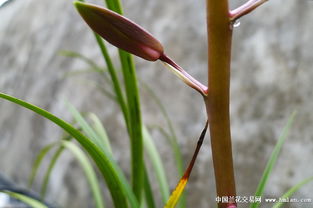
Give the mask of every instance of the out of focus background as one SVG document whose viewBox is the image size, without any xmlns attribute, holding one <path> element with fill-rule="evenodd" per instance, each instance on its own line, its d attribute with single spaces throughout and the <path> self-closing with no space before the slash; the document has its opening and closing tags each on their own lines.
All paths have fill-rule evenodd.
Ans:
<svg viewBox="0 0 313 208">
<path fill-rule="evenodd" d="M 296 118 L 265 192 L 266 197 L 279 197 L 292 186 L 304 179 L 313 175 L 312 161 L 313 157 L 313 81 L 313 1 L 309 0 L 288 1 L 284 0 L 271 0 L 249 15 L 242 18 L 239 26 L 234 29 L 231 87 L 231 114 L 234 160 L 238 195 L 245 196 L 253 195 L 267 160 L 289 116 L 296 109 L 298 113 Z M 59 51 L 64 50 L 76 51 L 96 61 L 99 65 L 105 66 L 93 35 L 74 9 L 71 1 L 13 0 L 0 7 L 0 90 L 37 105 L 68 121 L 73 120 L 65 104 L 66 99 L 82 112 L 93 112 L 100 117 L 109 135 L 115 157 L 124 170 L 129 170 L 129 144 L 122 116 L 117 105 L 102 94 L 93 82 L 100 82 L 100 77 L 93 73 L 76 74 L 72 72 L 89 68 L 83 61 L 59 55 Z M 143 26 L 162 42 L 168 55 L 195 77 L 205 83 L 207 82 L 207 54 L 205 0 L 129 0 L 123 2 L 126 16 Z M 158 62 L 153 63 L 135 57 L 140 84 L 143 119 L 148 126 L 160 126 L 167 128 L 165 120 L 158 107 L 143 85 L 148 85 L 161 100 L 173 122 L 186 163 L 191 158 L 197 138 L 206 120 L 202 98 L 193 90 L 187 87 Z M 42 118 L 13 104 L 0 99 L 0 173 L 21 186 L 26 186 L 33 162 L 40 149 L 49 143 L 56 141 L 63 135 L 59 128 Z M 47 200 L 58 204 L 63 207 L 93 207 L 87 183 L 79 165 L 69 153 L 64 153 L 53 172 L 48 189 Z M 215 188 L 210 146 L 210 141 L 208 136 L 197 161 L 187 187 L 188 199 L 188 207 L 215 207 Z M 179 178 L 173 163 L 173 156 L 166 140 L 158 130 L 151 130 L 152 135 L 162 156 L 171 187 L 174 188 Z M 313 199 L 313 184 L 308 184 L 294 195 L 299 199 Z M 296 203 L 285 207 L 313 207 L 313 203 Z M 40 174 L 33 187 L 33 191 L 39 191 L 42 178 Z M 229 3 L 233 9 L 246 1 L 233 0 Z M 117 51 L 110 46 L 110 53 L 117 63 Z M 103 5 L 103 1 L 98 0 L 92 2 Z M 46 169 L 49 160 L 41 168 Z M 158 192 L 157 186 L 153 189 Z M 161 208 L 161 199 L 158 204 Z"/>
</svg>

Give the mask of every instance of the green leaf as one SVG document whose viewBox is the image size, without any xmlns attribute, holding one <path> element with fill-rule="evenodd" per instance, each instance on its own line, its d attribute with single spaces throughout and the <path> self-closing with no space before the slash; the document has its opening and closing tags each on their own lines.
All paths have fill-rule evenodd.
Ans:
<svg viewBox="0 0 313 208">
<path fill-rule="evenodd" d="M 63 129 L 73 137 L 80 143 L 93 159 L 107 183 L 109 189 L 115 206 L 117 208 L 127 208 L 127 198 L 130 204 L 132 208 L 138 208 L 139 205 L 130 188 L 125 177 L 119 168 L 110 156 L 99 149 L 100 148 L 90 140 L 71 125 L 57 117 L 49 112 L 42 109 L 36 106 L 16 98 L 0 92 L 0 97 L 9 101 L 15 103 L 36 113 L 48 119 Z"/>
<path fill-rule="evenodd" d="M 103 149 L 103 150 L 107 148 L 104 143 L 103 141 L 97 134 L 93 129 L 83 117 L 73 105 L 68 102 L 66 102 L 68 108 L 74 118 L 80 126 L 85 134 L 101 149 Z"/>
<path fill-rule="evenodd" d="M 165 171 L 159 154 L 151 136 L 145 126 L 143 126 L 143 130 L 144 144 L 147 151 L 146 151 L 153 166 L 157 179 L 161 193 L 163 203 L 167 203 L 166 202 L 170 195 L 168 182 L 167 181 Z"/>
<path fill-rule="evenodd" d="M 265 187 L 268 181 L 270 175 L 278 158 L 278 156 L 283 145 L 286 139 L 290 128 L 295 118 L 296 114 L 296 112 L 293 112 L 290 116 L 287 123 L 283 129 L 283 130 L 278 140 L 277 144 L 276 144 L 264 171 L 261 179 L 259 183 L 256 191 L 255 196 L 262 196 L 264 192 Z M 260 203 L 259 202 L 255 202 L 250 205 L 250 208 L 255 208 L 259 207 Z"/>
<path fill-rule="evenodd" d="M 29 179 L 29 183 L 28 185 L 30 189 L 33 184 L 34 180 L 37 174 L 38 168 L 39 170 L 40 165 L 44 158 L 51 149 L 57 144 L 59 143 L 55 142 L 47 145 L 43 148 L 41 150 L 37 156 L 32 167 L 31 175 L 30 175 Z"/>
<path fill-rule="evenodd" d="M 150 183 L 148 174 L 146 169 L 145 167 L 144 174 L 144 184 L 145 200 L 148 208 L 156 208 L 156 207 L 153 194 L 151 187 L 151 184 Z"/>
<path fill-rule="evenodd" d="M 87 74 L 95 72 L 96 73 L 100 73 L 93 68 L 84 68 L 77 70 L 73 71 L 65 72 L 63 78 L 65 78 L 78 75 Z"/>
<path fill-rule="evenodd" d="M 161 135 L 162 133 L 169 143 L 173 153 L 174 154 L 175 164 L 177 168 L 178 174 L 180 176 L 182 176 L 184 172 L 183 171 L 182 166 L 183 168 L 183 161 L 181 152 L 178 145 L 177 141 L 173 135 L 171 135 L 164 130 L 165 129 L 159 126 L 154 126 L 160 131 Z M 176 207 L 182 208 L 186 207 L 186 202 L 187 204 L 186 197 L 186 190 L 184 190 L 179 198 L 178 203 Z"/>
<path fill-rule="evenodd" d="M 165 131 L 162 127 L 158 126 L 157 127 L 160 132 L 165 136 L 170 144 L 171 148 L 173 152 L 176 163 L 177 169 L 179 175 L 183 175 L 183 159 L 178 142 L 178 141 L 175 130 L 173 126 L 173 124 L 162 102 L 159 98 L 155 93 L 154 90 L 149 87 L 150 86 L 143 82 L 141 82 L 144 88 L 148 93 L 151 98 L 154 102 L 159 108 L 161 113 L 164 117 L 166 122 L 169 129 L 170 134 Z"/>
<path fill-rule="evenodd" d="M 54 168 L 57 161 L 60 157 L 64 150 L 64 147 L 60 145 L 53 155 L 51 160 L 49 164 L 45 174 L 43 180 L 41 187 L 41 189 L 40 193 L 42 198 L 45 198 L 48 186 L 49 181 L 52 171 Z"/>
<path fill-rule="evenodd" d="M 313 181 L 313 177 L 309 177 L 311 178 L 308 178 L 302 181 L 291 188 L 281 197 L 279 198 L 288 198 L 290 197 L 303 186 L 312 181 Z M 272 208 L 280 208 L 283 204 L 283 202 L 276 202 Z"/>
<path fill-rule="evenodd" d="M 77 146 L 73 143 L 66 141 L 62 141 L 62 145 L 72 152 L 72 153 L 80 163 L 84 171 L 89 184 L 93 194 L 95 200 L 95 204 L 97 208 L 105 208 L 104 203 L 102 198 L 102 194 L 100 189 L 98 180 L 91 164 L 89 160 L 83 151 Z"/>
<path fill-rule="evenodd" d="M 93 128 L 95 132 L 98 136 L 101 141 L 102 144 L 103 142 L 103 146 L 105 146 L 108 152 L 112 154 L 112 150 L 111 147 L 110 142 L 105 129 L 102 124 L 100 120 L 95 114 L 92 113 L 88 115 L 93 122 Z"/>
<path fill-rule="evenodd" d="M 169 143 L 173 153 L 175 160 L 175 164 L 177 168 L 177 172 L 179 176 L 183 176 L 183 158 L 178 142 L 175 130 L 173 126 L 173 124 L 162 102 L 156 94 L 153 89 L 150 88 L 148 84 L 142 81 L 141 82 L 142 85 L 156 105 L 159 107 L 161 113 L 164 117 L 168 128 L 170 133 L 168 133 L 165 129 L 160 126 L 156 126 L 159 131 L 163 134 Z M 179 199 L 179 203 L 177 207 L 181 207 L 182 208 L 186 207 L 186 197 L 184 192 Z"/>
<path fill-rule="evenodd" d="M 1 192 L 9 195 L 9 196 L 21 201 L 30 206 L 34 208 L 49 208 L 46 205 L 39 201 L 30 197 L 24 195 L 19 193 L 8 191 L 0 191 Z"/>
<path fill-rule="evenodd" d="M 127 101 L 129 116 L 129 126 L 128 130 L 130 137 L 131 144 L 131 148 L 132 180 L 132 184 L 133 190 L 139 202 L 141 202 L 141 196 L 143 188 L 144 178 L 143 165 L 144 167 L 143 156 L 143 146 L 142 125 L 140 105 L 140 101 L 136 75 L 135 66 L 131 55 L 125 52 L 126 51 L 119 50 L 120 58 L 123 70 L 124 81 L 125 85 Z"/>
<path fill-rule="evenodd" d="M 64 149 L 64 147 L 59 145 L 59 146 L 53 155 L 51 159 L 45 174 L 43 180 L 40 193 L 42 198 L 45 198 L 46 193 L 50 177 L 50 176 L 55 165 L 57 161 Z M 65 133 L 62 140 L 67 141 L 69 141 L 73 138 Z M 60 144 L 58 141 L 57 144 Z"/>
<path fill-rule="evenodd" d="M 59 54 L 63 56 L 74 58 L 80 59 L 81 60 L 85 62 L 90 66 L 93 71 L 98 72 L 102 72 L 106 71 L 104 70 L 100 67 L 91 59 L 81 54 L 74 51 L 62 50 L 58 52 L 60 53 Z"/>
<path fill-rule="evenodd" d="M 125 121 L 128 130 L 129 128 L 130 130 L 130 125 L 129 116 L 128 107 L 126 104 L 126 102 L 123 94 L 121 89 L 121 85 L 117 75 L 111 59 L 109 55 L 106 47 L 103 41 L 100 36 L 95 33 L 94 32 L 95 37 L 103 57 L 107 65 L 108 71 L 110 75 L 112 82 L 112 86 L 116 96 L 116 99 L 122 111 Z"/>
<path fill-rule="evenodd" d="M 79 75 L 84 73 L 88 73 L 95 72 L 100 74 L 105 80 L 105 81 L 110 83 L 111 81 L 105 72 L 108 71 L 99 66 L 91 59 L 79 53 L 73 51 L 61 50 L 59 53 L 60 55 L 81 60 L 90 66 L 90 68 L 86 69 L 78 70 L 67 72 L 64 74 L 64 78 L 68 76 Z"/>
</svg>

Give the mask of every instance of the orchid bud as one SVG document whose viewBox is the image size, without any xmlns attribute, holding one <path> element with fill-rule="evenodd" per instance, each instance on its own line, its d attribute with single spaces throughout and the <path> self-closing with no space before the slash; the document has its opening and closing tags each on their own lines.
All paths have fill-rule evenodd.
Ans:
<svg viewBox="0 0 313 208">
<path fill-rule="evenodd" d="M 128 19 L 108 9 L 91 4 L 75 1 L 74 4 L 82 17 L 91 28 L 93 30 L 101 36 L 110 43 L 115 46 L 126 51 L 149 61 L 154 61 L 158 60 L 163 53 L 163 48 L 160 42 L 154 38 L 151 34 L 135 23 Z"/>
</svg>

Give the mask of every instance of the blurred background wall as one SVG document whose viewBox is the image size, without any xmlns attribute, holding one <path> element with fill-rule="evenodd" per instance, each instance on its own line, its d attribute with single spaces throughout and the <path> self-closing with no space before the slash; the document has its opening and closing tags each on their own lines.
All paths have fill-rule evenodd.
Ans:
<svg viewBox="0 0 313 208">
<path fill-rule="evenodd" d="M 312 161 L 313 153 L 312 127 L 313 123 L 313 91 L 312 87 L 313 73 L 313 40 L 313 1 L 309 0 L 287 1 L 279 0 L 268 2 L 251 14 L 241 19 L 240 26 L 234 29 L 233 52 L 231 84 L 231 109 L 233 145 L 238 195 L 245 196 L 253 195 L 267 160 L 288 117 L 295 109 L 299 112 L 266 189 L 266 196 L 279 197 L 293 185 L 308 177 L 313 175 Z M 116 104 L 101 94 L 93 82 L 100 82 L 99 77 L 92 73 L 67 77 L 66 73 L 88 68 L 86 64 L 81 61 L 58 55 L 60 50 L 73 50 L 95 60 L 99 65 L 105 66 L 92 34 L 73 8 L 72 1 L 14 0 L 0 8 L 0 90 L 35 104 L 69 121 L 71 117 L 63 100 L 67 100 L 83 112 L 94 112 L 101 118 L 111 140 L 116 158 L 126 171 L 129 167 L 128 139 L 125 130 L 122 116 Z M 157 37 L 163 44 L 167 53 L 196 78 L 207 83 L 207 57 L 205 7 L 205 1 L 183 0 L 124 0 L 125 15 L 141 25 Z M 59 128 L 42 118 L 30 112 L 5 101 L 0 101 L 0 171 L 18 184 L 26 185 L 32 164 L 38 151 L 47 144 L 58 140 L 63 133 Z M 198 136 L 205 122 L 205 110 L 200 96 L 186 86 L 159 63 L 150 63 L 135 57 L 139 79 L 150 87 L 162 101 L 174 125 L 186 163 L 190 159 Z M 84 176 L 79 166 L 70 154 L 65 153 L 54 170 L 48 192 L 48 200 L 57 202 L 64 207 L 92 207 L 91 198 Z M 214 207 L 215 191 L 209 138 L 207 136 L 187 188 L 189 207 Z M 159 125 L 166 129 L 166 123 L 158 107 L 141 84 L 141 97 L 144 122 L 149 126 Z M 170 182 L 173 189 L 179 178 L 173 165 L 173 158 L 165 138 L 156 129 L 151 131 L 161 153 Z M 297 198 L 313 198 L 313 187 L 311 183 L 296 193 Z M 39 191 L 42 175 L 37 178 L 33 190 Z M 231 3 L 232 9 L 245 1 L 233 0 Z M 289 207 L 312 207 L 312 204 L 295 204 Z M 109 51 L 115 59 L 117 54 L 112 46 Z M 104 3 L 98 0 L 93 2 L 100 4 Z M 48 166 L 46 161 L 42 170 Z"/>
</svg>

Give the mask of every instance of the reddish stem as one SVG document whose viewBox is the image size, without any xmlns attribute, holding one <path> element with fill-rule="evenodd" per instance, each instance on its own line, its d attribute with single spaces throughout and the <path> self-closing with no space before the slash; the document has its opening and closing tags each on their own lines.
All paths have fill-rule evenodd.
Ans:
<svg viewBox="0 0 313 208">
<path fill-rule="evenodd" d="M 269 0 L 250 0 L 241 6 L 229 12 L 229 16 L 230 20 L 234 22 L 235 21 L 241 17 L 251 12 L 258 7 L 267 1 Z"/>
<path fill-rule="evenodd" d="M 207 86 L 204 85 L 197 80 L 189 74 L 181 67 L 177 64 L 169 57 L 165 54 L 164 53 L 160 56 L 159 60 L 160 60 L 168 64 L 177 70 L 182 76 L 183 81 L 191 87 L 196 90 L 204 96 L 207 96 Z"/>
</svg>

